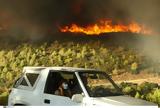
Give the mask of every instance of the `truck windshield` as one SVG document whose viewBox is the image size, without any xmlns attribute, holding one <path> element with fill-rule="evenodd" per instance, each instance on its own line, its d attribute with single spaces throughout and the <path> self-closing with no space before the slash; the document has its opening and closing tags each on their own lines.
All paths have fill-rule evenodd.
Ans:
<svg viewBox="0 0 160 108">
<path fill-rule="evenodd" d="M 90 97 L 100 97 L 115 96 L 123 95 L 121 91 L 120 90 L 120 89 L 107 74 L 103 72 L 79 72 L 80 77 Z"/>
</svg>

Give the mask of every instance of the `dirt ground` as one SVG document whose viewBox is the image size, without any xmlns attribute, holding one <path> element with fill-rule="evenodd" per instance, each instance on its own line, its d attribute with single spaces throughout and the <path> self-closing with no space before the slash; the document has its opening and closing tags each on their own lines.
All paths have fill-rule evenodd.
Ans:
<svg viewBox="0 0 160 108">
<path fill-rule="evenodd" d="M 160 75 L 156 75 L 152 73 L 145 72 L 141 72 L 138 74 L 133 74 L 126 72 L 127 73 L 123 73 L 119 75 L 113 75 L 112 78 L 116 83 L 127 82 L 131 82 L 140 84 L 144 82 L 148 82 L 157 83 L 160 85 Z"/>
</svg>

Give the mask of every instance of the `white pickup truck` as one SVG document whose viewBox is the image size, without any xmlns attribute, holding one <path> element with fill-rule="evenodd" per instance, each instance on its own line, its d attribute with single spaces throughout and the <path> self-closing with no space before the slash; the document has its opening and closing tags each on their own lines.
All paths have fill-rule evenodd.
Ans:
<svg viewBox="0 0 160 108">
<path fill-rule="evenodd" d="M 119 88 L 109 76 L 105 72 L 97 71 L 99 70 L 87 69 L 80 68 L 64 67 L 24 67 L 22 76 L 17 80 L 13 86 L 13 87 L 9 96 L 8 103 L 9 106 L 18 105 L 32 105 L 45 106 L 49 105 L 54 106 L 92 106 L 96 105 L 101 106 L 110 106 L 114 105 L 123 106 L 131 106 L 136 105 L 141 106 L 157 106 L 156 104 L 142 100 L 133 98 L 122 94 Z M 64 87 L 64 83 L 65 81 L 65 85 Z"/>
</svg>

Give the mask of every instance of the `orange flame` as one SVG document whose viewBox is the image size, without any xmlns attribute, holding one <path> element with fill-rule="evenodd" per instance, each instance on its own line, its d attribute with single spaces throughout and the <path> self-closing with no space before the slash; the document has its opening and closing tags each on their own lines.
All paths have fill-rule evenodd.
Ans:
<svg viewBox="0 0 160 108">
<path fill-rule="evenodd" d="M 148 29 L 143 25 L 141 25 L 137 23 L 132 21 L 132 22 L 127 25 L 126 25 L 119 23 L 115 25 L 113 25 L 111 20 L 100 20 L 97 24 L 89 25 L 84 27 L 80 26 L 79 26 L 76 24 L 71 24 L 70 26 L 66 26 L 62 28 L 60 28 L 60 31 L 63 32 L 81 33 L 83 33 L 89 35 L 98 35 L 103 33 L 118 32 L 128 32 L 135 33 L 150 34 L 152 33 L 152 31 Z"/>
</svg>

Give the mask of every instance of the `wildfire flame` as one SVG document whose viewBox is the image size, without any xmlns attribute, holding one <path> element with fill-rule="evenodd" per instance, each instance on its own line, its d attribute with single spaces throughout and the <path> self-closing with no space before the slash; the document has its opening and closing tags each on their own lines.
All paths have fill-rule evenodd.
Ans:
<svg viewBox="0 0 160 108">
<path fill-rule="evenodd" d="M 83 33 L 89 35 L 98 35 L 103 33 L 118 32 L 128 32 L 135 33 L 150 34 L 152 33 L 152 31 L 148 29 L 143 25 L 137 23 L 133 21 L 130 23 L 126 25 L 121 23 L 119 23 L 114 25 L 111 20 L 101 20 L 96 24 L 90 25 L 83 27 L 76 24 L 71 24 L 70 26 L 66 26 L 62 28 L 60 28 L 60 31 L 63 32 L 81 33 Z"/>
</svg>

